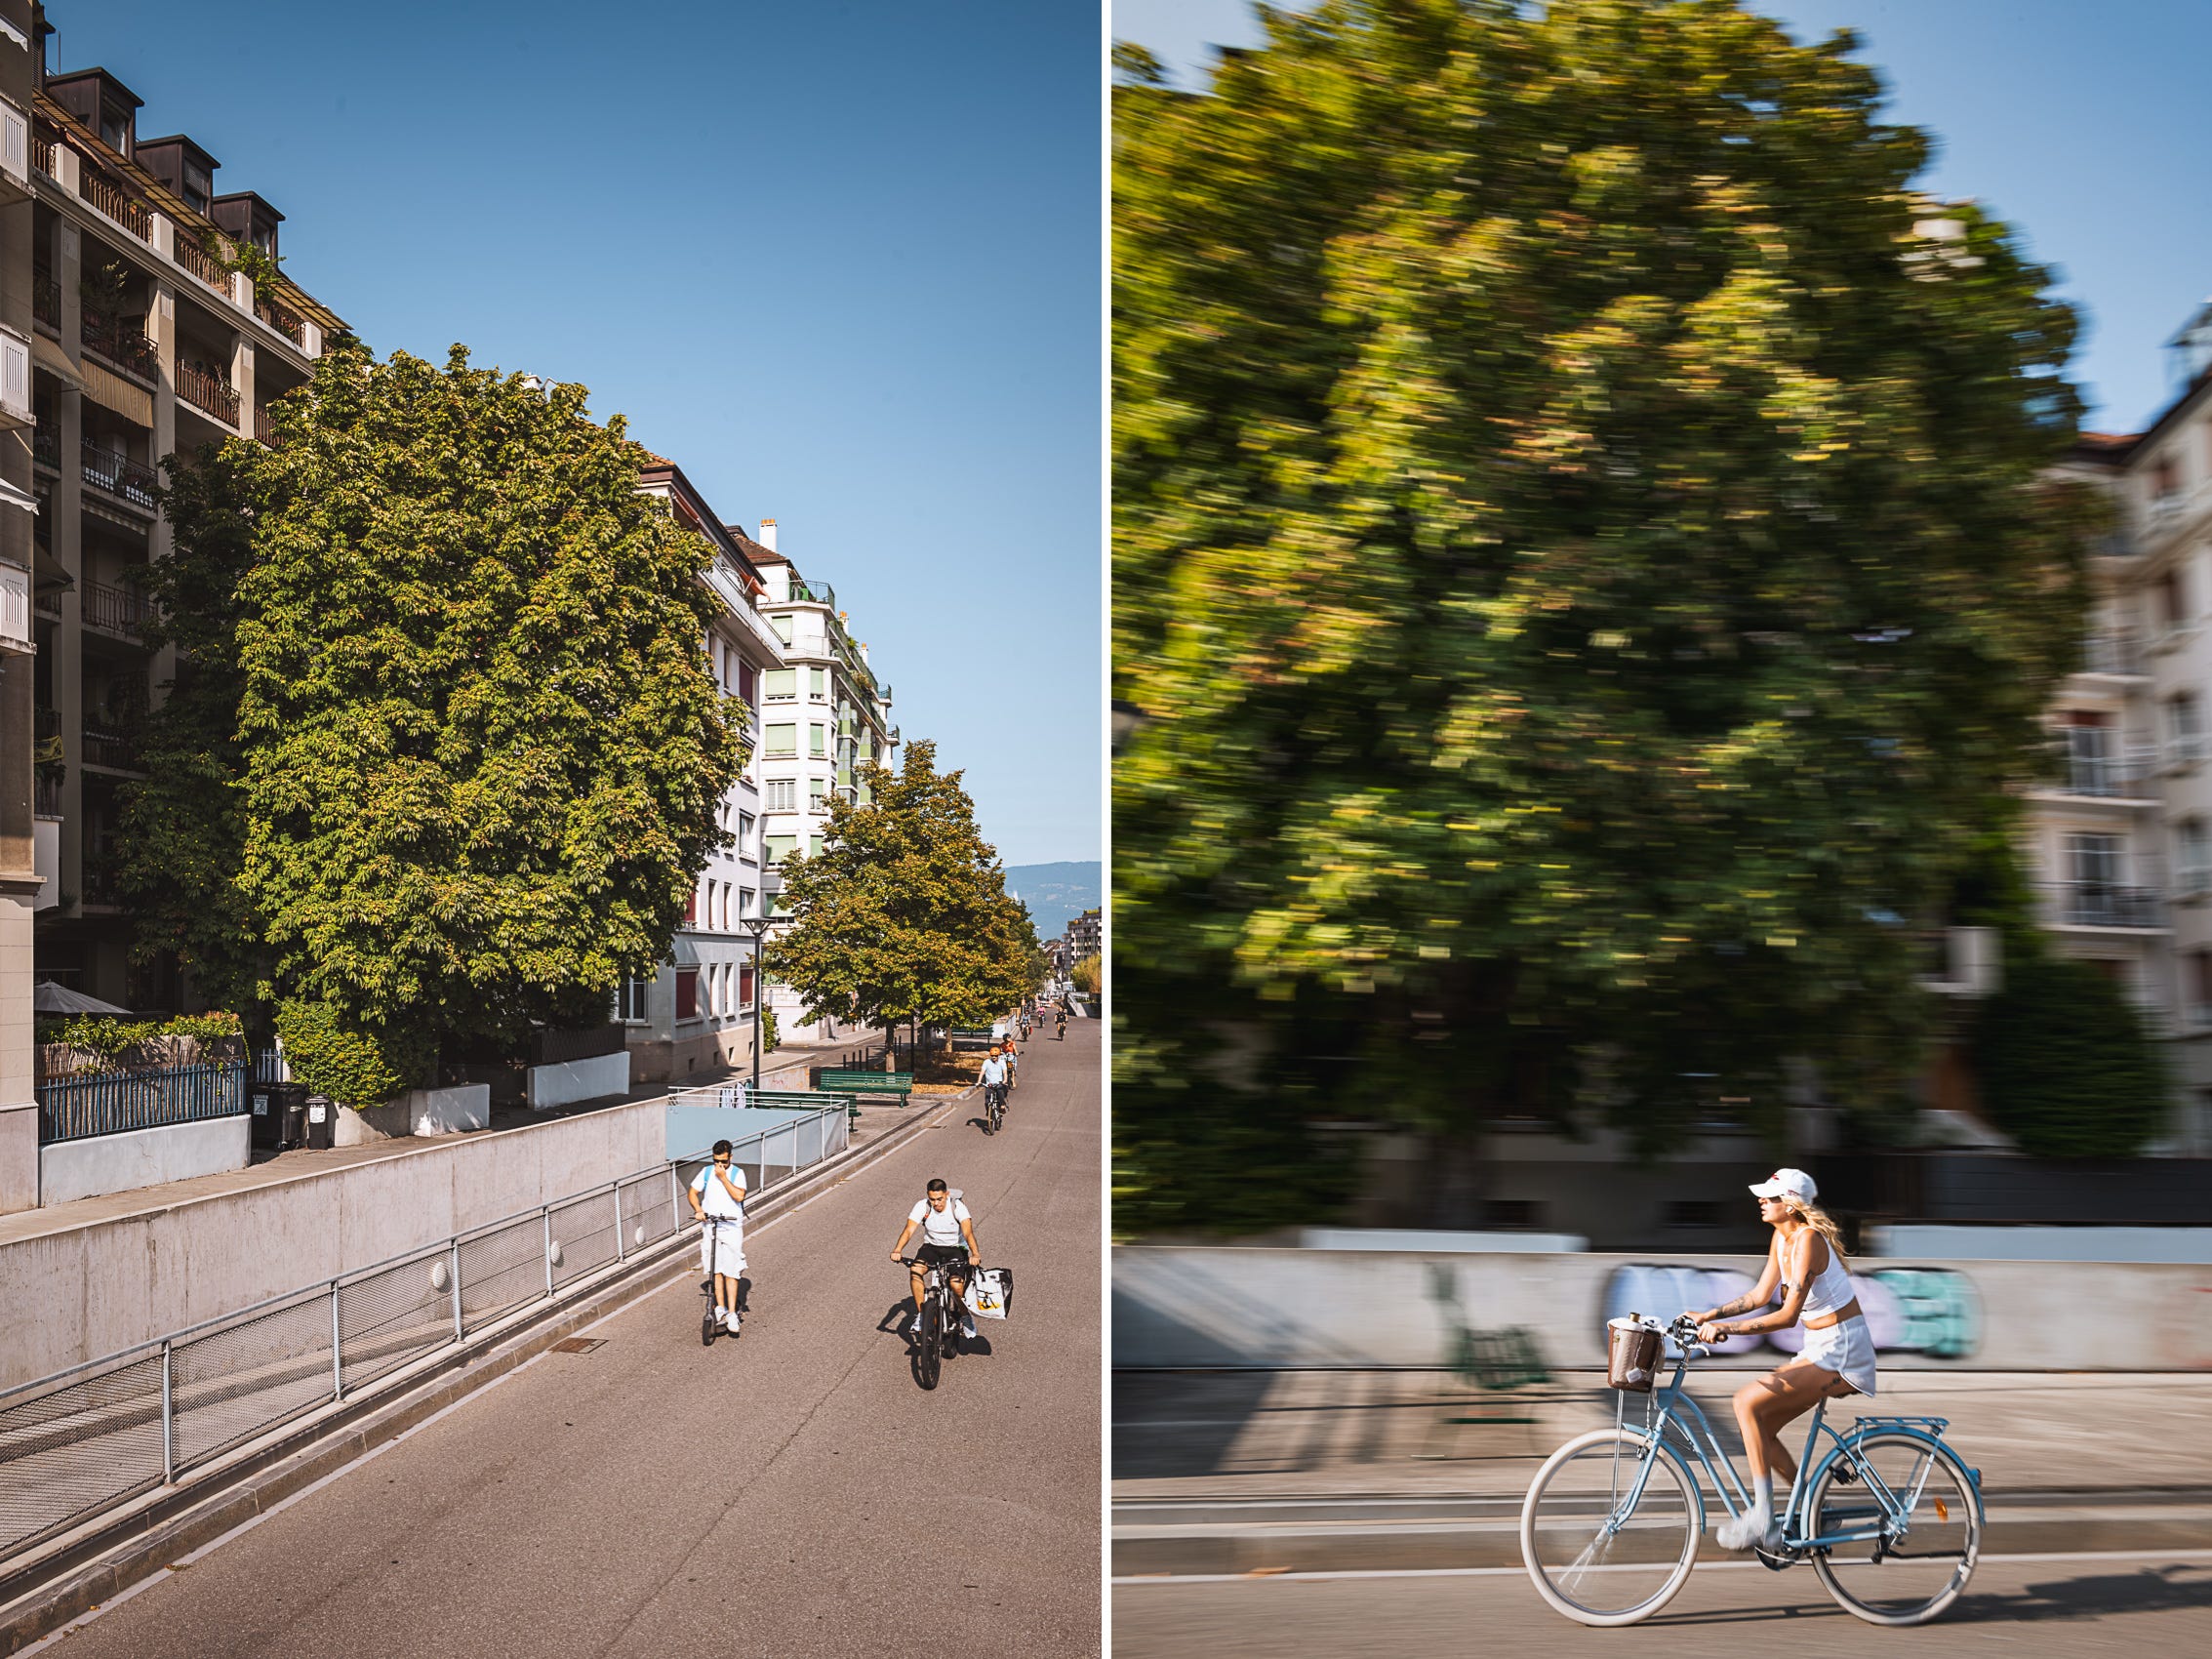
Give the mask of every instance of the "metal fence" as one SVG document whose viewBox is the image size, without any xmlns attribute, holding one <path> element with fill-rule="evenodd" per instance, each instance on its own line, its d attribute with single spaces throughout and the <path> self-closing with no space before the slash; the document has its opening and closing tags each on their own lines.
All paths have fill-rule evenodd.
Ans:
<svg viewBox="0 0 2212 1659">
<path fill-rule="evenodd" d="M 0 1394 L 0 1560 L 159 1487 L 304 1413 L 344 1397 L 535 1303 L 554 1297 L 586 1275 L 651 1250 L 690 1225 L 683 1190 L 707 1158 L 701 1153 L 660 1165 Z M 755 1194 L 847 1147 L 848 1121 L 842 1104 L 736 1142 L 735 1156 Z"/>
<path fill-rule="evenodd" d="M 143 1071 L 52 1079 L 38 1085 L 41 1144 L 52 1144 L 124 1132 L 245 1114 L 246 1110 L 244 1063 L 219 1062 Z"/>
</svg>

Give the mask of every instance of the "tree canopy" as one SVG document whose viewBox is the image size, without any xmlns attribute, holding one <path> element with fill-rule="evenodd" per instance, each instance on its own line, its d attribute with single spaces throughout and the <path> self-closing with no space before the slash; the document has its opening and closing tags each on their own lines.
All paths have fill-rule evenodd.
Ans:
<svg viewBox="0 0 2212 1659">
<path fill-rule="evenodd" d="M 2075 643 L 2082 577 L 2074 512 L 2035 484 L 2072 435 L 2078 401 L 2062 375 L 2075 325 L 2002 222 L 1916 190 L 1929 141 L 1881 117 L 1879 84 L 1846 33 L 1811 46 L 1727 0 L 1328 0 L 1309 14 L 1266 12 L 1266 48 L 1225 58 L 1208 96 L 1180 93 L 1134 54 L 1114 99 L 1114 693 L 1142 715 L 1114 769 L 1119 1225 L 1206 1225 L 1226 1202 L 1256 1226 L 1343 1190 L 1342 1157 L 1307 1138 L 1313 1120 L 1358 1113 L 1446 1128 L 1499 1115 L 1617 1122 L 1656 1149 L 1717 1111 L 1772 1126 L 1791 1061 L 1812 1060 L 1833 1099 L 1871 1112 L 1902 1102 L 1927 1020 L 1914 931 L 1940 915 L 1991 795 L 2040 762 L 2037 713 Z M 1270 1175 L 1274 1211 L 1250 1194 L 1253 1124 L 1264 1115 Z M 1190 1095 L 1234 1079 L 1257 1092 L 1202 1114 Z"/>
<path fill-rule="evenodd" d="M 833 800 L 819 855 L 785 860 L 782 900 L 795 919 L 769 947 L 765 971 L 800 993 L 810 1020 L 824 1017 L 891 1027 L 905 1020 L 958 1026 L 984 1025 L 1008 1009 L 1038 983 L 1039 946 L 1026 908 L 1008 894 L 995 850 L 982 839 L 960 772 L 936 772 L 934 742 L 909 743 L 897 772 L 867 766 L 871 805 Z"/>
<path fill-rule="evenodd" d="M 2003 988 L 1979 1010 L 1971 1045 L 1983 1106 L 1991 1119 L 2031 1155 L 2057 1158 L 2122 1158 L 2137 1155 L 2162 1126 L 2168 1110 L 2169 1079 L 2160 1045 L 2146 1032 L 2140 1012 L 2114 981 L 2097 965 L 2055 955 L 2031 938 L 2015 940 L 2005 961 Z"/>
<path fill-rule="evenodd" d="M 381 364 L 349 342 L 322 356 L 311 384 L 273 405 L 274 445 L 231 441 L 173 466 L 166 502 L 176 551 L 150 574 L 184 665 L 145 742 L 148 772 L 125 816 L 123 883 L 141 919 L 142 950 L 170 949 L 226 1001 L 249 984 L 259 1001 L 319 1008 L 289 1023 L 382 1048 L 349 1075 L 418 1075 L 440 1041 L 510 1038 L 532 1024 L 601 1017 L 616 983 L 661 960 L 718 830 L 716 806 L 743 764 L 742 713 L 719 695 L 700 646 L 714 603 L 698 579 L 711 550 L 636 487 L 642 449 L 584 416 L 585 389 L 473 369 L 458 345 L 443 369 L 399 352 Z"/>
</svg>

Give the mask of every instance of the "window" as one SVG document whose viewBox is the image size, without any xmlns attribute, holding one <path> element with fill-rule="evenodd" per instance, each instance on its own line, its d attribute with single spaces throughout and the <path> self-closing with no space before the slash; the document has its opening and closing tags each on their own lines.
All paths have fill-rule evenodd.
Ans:
<svg viewBox="0 0 2212 1659">
<path fill-rule="evenodd" d="M 740 889 L 740 900 L 739 912 L 741 919 L 757 915 L 757 892 L 752 888 Z"/>
<path fill-rule="evenodd" d="M 790 812 L 796 810 L 796 781 L 792 779 L 768 780 L 764 786 L 764 805 L 768 812 Z"/>
<path fill-rule="evenodd" d="M 2104 833 L 2076 833 L 2066 836 L 2070 885 L 2069 902 L 2064 920 L 2072 925 L 2100 926 L 2142 925 L 2129 920 L 2129 896 L 2120 889 L 2122 848 L 2119 835 Z"/>
<path fill-rule="evenodd" d="M 2190 952 L 2188 982 L 2189 1022 L 2193 1027 L 2212 1025 L 2212 951 L 2199 950 Z"/>
<path fill-rule="evenodd" d="M 826 673 L 824 668 L 818 667 L 808 668 L 809 682 L 809 700 L 815 702 L 826 702 Z"/>
<path fill-rule="evenodd" d="M 809 725 L 809 756 L 817 758 L 826 758 L 826 729 L 824 724 L 815 723 Z"/>
<path fill-rule="evenodd" d="M 762 677 L 764 701 L 793 701 L 796 696 L 796 669 L 768 669 Z"/>
<path fill-rule="evenodd" d="M 822 852 L 823 844 L 823 837 L 819 834 L 811 834 L 808 839 L 808 858 L 819 858 Z"/>
<path fill-rule="evenodd" d="M 764 753 L 770 757 L 795 757 L 797 726 L 793 723 L 768 724 L 764 730 Z"/>
<path fill-rule="evenodd" d="M 2159 577 L 2158 589 L 2162 622 L 2165 629 L 2170 632 L 2182 627 L 2188 619 L 2188 613 L 2185 607 L 2186 596 L 2180 568 L 2172 565 Z"/>
<path fill-rule="evenodd" d="M 808 780 L 810 809 L 818 812 L 824 809 L 825 789 L 825 780 L 820 777 L 813 777 Z"/>
<path fill-rule="evenodd" d="M 680 1021 L 696 1018 L 698 1014 L 698 969 L 693 967 L 679 967 L 675 973 L 675 1018 Z"/>
<path fill-rule="evenodd" d="M 758 676 L 754 668 L 741 660 L 737 666 L 737 686 L 739 696 L 749 705 L 757 705 Z"/>
<path fill-rule="evenodd" d="M 796 850 L 797 838 L 795 834 L 770 834 L 766 837 L 765 854 L 766 863 L 776 866 Z"/>
<path fill-rule="evenodd" d="M 2185 894 L 2201 893 L 2212 887 L 2212 838 L 2204 819 L 2192 817 L 2177 824 L 2177 886 Z"/>
<path fill-rule="evenodd" d="M 647 995 L 651 980 L 632 977 L 620 982 L 617 993 L 617 1020 L 625 1023 L 646 1021 L 649 1017 L 647 1011 Z"/>
<path fill-rule="evenodd" d="M 770 617 L 769 620 L 772 630 L 786 648 L 792 643 L 792 623 L 791 618 L 788 613 Z"/>
<path fill-rule="evenodd" d="M 2169 699 L 2166 706 L 2170 762 L 2187 765 L 2203 757 L 2203 737 L 2199 700 L 2194 692 L 2183 691 Z"/>
<path fill-rule="evenodd" d="M 753 814 L 741 811 L 738 815 L 738 826 L 739 855 L 749 862 L 752 857 L 753 835 L 757 820 Z"/>
<path fill-rule="evenodd" d="M 687 925 L 696 924 L 700 906 L 700 896 L 696 886 L 687 901 L 683 921 Z"/>
<path fill-rule="evenodd" d="M 2114 793 L 2118 778 L 2111 742 L 2111 735 L 2105 713 L 2078 710 L 2071 715 L 2067 733 L 2070 793 L 2101 796 Z"/>
<path fill-rule="evenodd" d="M 754 968 L 749 964 L 743 964 L 739 970 L 739 1005 L 742 1010 L 750 1010 L 754 1004 Z"/>
</svg>

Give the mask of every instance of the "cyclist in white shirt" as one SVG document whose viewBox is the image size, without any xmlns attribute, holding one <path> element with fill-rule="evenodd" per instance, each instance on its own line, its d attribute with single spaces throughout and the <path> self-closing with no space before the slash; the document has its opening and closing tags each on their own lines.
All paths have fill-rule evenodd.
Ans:
<svg viewBox="0 0 2212 1659">
<path fill-rule="evenodd" d="M 933 1178 L 927 1185 L 924 1200 L 914 1205 L 890 1255 L 893 1261 L 902 1261 L 906 1244 L 918 1226 L 924 1234 L 911 1273 L 911 1289 L 915 1310 L 911 1331 L 919 1334 L 924 1291 L 924 1266 L 945 1263 L 954 1297 L 964 1298 L 967 1266 L 983 1267 L 971 1214 L 964 1202 L 952 1195 L 944 1178 Z M 973 1318 L 963 1306 L 962 1336 L 972 1340 L 977 1334 Z"/>
<path fill-rule="evenodd" d="M 732 1143 L 725 1139 L 713 1143 L 711 1163 L 701 1171 L 687 1193 L 692 1208 L 703 1225 L 702 1267 L 713 1279 L 716 1316 L 725 1329 L 737 1334 L 741 1324 L 739 1308 L 740 1280 L 746 1265 L 743 1252 L 744 1203 L 746 1192 L 743 1170 L 732 1163 Z"/>
<path fill-rule="evenodd" d="M 1004 1056 L 994 1043 L 982 1065 L 980 1078 L 985 1094 L 986 1108 L 994 1097 L 1004 1107 L 1010 1081 L 1010 1070 Z"/>
</svg>

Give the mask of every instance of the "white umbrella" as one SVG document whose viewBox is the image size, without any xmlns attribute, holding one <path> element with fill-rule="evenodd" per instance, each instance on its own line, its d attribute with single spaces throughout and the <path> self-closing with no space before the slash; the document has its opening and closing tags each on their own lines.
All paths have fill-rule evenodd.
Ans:
<svg viewBox="0 0 2212 1659">
<path fill-rule="evenodd" d="M 71 990 L 50 979 L 34 985 L 34 1012 L 44 1014 L 85 1014 L 129 1016 L 132 1011 Z"/>
</svg>

